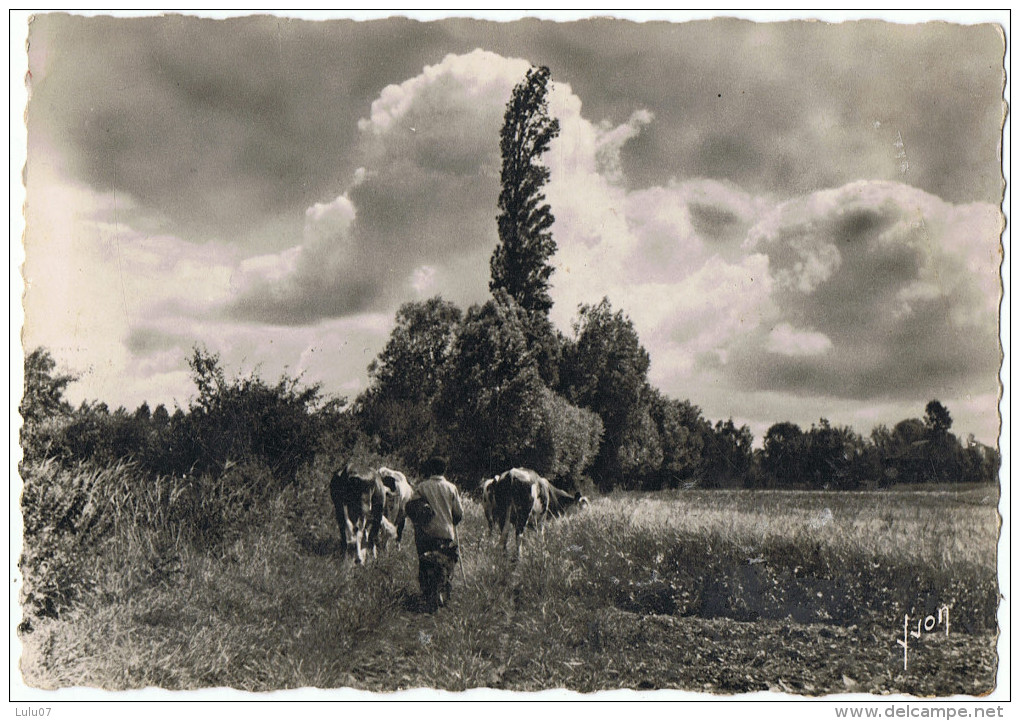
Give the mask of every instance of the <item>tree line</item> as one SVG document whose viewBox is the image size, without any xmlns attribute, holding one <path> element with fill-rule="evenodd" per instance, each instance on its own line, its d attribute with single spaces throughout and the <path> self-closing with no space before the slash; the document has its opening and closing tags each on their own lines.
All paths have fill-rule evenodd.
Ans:
<svg viewBox="0 0 1020 721">
<path fill-rule="evenodd" d="M 89 402 L 73 410 L 62 396 L 73 375 L 57 373 L 54 359 L 44 348 L 25 357 L 26 389 L 22 404 L 24 458 L 109 463 L 129 458 L 157 475 L 244 473 L 284 487 L 318 454 L 340 457 L 359 452 L 390 459 L 414 472 L 433 454 L 449 457 L 451 476 L 469 489 L 483 478 L 515 465 L 535 467 L 561 487 L 587 490 L 746 487 L 860 489 L 903 483 L 995 482 L 1000 458 L 993 448 L 952 435 L 949 411 L 938 401 L 929 402 L 923 419 L 905 419 L 890 429 L 879 425 L 867 437 L 823 419 L 806 430 L 786 421 L 771 426 L 757 450 L 750 429 L 728 420 L 710 423 L 695 404 L 666 396 L 648 382 L 649 357 L 630 319 L 607 299 L 579 308 L 569 336 L 557 330 L 549 320 L 554 218 L 542 192 L 550 171 L 540 160 L 560 130 L 548 111 L 549 69 L 534 67 L 514 89 L 506 108 L 500 142 L 502 166 L 497 222 L 499 240 L 490 261 L 490 299 L 463 310 L 439 296 L 401 306 L 386 347 L 369 366 L 369 388 L 350 403 L 286 375 L 273 385 L 253 374 L 228 380 L 217 356 L 197 347 L 188 361 L 197 393 L 187 408 L 142 405 L 132 412 Z"/>
</svg>

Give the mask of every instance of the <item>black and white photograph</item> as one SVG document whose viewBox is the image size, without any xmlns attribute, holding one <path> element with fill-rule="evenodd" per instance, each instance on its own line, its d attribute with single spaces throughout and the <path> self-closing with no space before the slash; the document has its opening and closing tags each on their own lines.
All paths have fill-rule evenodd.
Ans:
<svg viewBox="0 0 1020 721">
<path fill-rule="evenodd" d="M 1009 696 L 1008 453 L 1008 11 L 952 14 L 669 12 L 182 12 L 12 12 L 12 100 L 11 699 L 162 699 L 344 699 L 957 701 L 990 709 Z"/>
</svg>

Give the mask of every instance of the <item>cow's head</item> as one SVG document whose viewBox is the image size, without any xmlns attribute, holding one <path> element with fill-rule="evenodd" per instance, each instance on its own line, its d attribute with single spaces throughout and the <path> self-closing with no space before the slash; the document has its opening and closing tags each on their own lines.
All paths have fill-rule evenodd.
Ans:
<svg viewBox="0 0 1020 721">
<path fill-rule="evenodd" d="M 578 491 L 572 495 L 568 492 L 553 488 L 551 492 L 551 506 L 550 510 L 553 515 L 560 515 L 574 512 L 585 509 L 589 506 L 589 499 Z"/>
</svg>

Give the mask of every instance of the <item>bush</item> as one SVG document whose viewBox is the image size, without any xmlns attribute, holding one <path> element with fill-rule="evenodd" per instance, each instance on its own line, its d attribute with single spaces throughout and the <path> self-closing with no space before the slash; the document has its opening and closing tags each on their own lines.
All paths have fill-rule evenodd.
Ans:
<svg viewBox="0 0 1020 721">
<path fill-rule="evenodd" d="M 379 452 L 400 458 L 403 464 L 415 468 L 419 467 L 432 455 L 438 451 L 443 453 L 448 440 L 436 421 L 431 402 L 403 400 L 377 396 L 360 408 L 357 416 L 364 431 L 372 437 Z"/>
<path fill-rule="evenodd" d="M 23 464 L 21 470 L 24 485 L 21 502 L 23 518 L 23 551 L 19 564 L 25 583 L 22 593 L 22 602 L 27 616 L 36 615 L 56 616 L 58 612 L 91 585 L 90 568 L 97 557 L 100 545 L 107 538 L 116 518 L 111 504 L 115 494 L 110 493 L 117 478 L 129 469 L 125 464 L 105 468 L 83 465 L 65 469 L 52 459 L 44 462 Z"/>
<path fill-rule="evenodd" d="M 90 461 L 102 466 L 114 464 L 120 461 L 140 460 L 149 445 L 150 422 L 130 415 L 122 408 L 111 414 L 104 404 L 85 404 L 64 419 L 62 423 L 52 426 L 56 431 L 51 438 L 47 454 L 69 463 Z"/>
<path fill-rule="evenodd" d="M 147 578 L 178 562 L 182 549 L 191 544 L 207 549 L 236 539 L 254 525 L 267 523 L 281 487 L 265 466 L 255 463 L 235 464 L 219 475 L 155 476 L 142 470 L 137 464 L 121 462 L 107 466 L 78 462 L 65 465 L 55 459 L 22 464 L 24 487 L 21 504 L 24 522 L 24 549 L 19 563 L 25 582 L 22 599 L 26 616 L 56 616 L 95 584 L 102 558 L 129 564 L 132 578 Z"/>
<path fill-rule="evenodd" d="M 561 485 L 577 486 L 598 452 L 603 430 L 601 419 L 593 412 L 573 406 L 565 398 L 544 387 L 541 393 L 540 408 L 541 426 L 538 434 L 532 465 L 553 480 L 567 481 Z"/>
<path fill-rule="evenodd" d="M 68 415 L 55 415 L 24 424 L 21 431 L 21 443 L 23 454 L 23 464 L 40 462 L 50 458 L 58 458 L 64 455 L 66 431 L 73 419 Z"/>
<path fill-rule="evenodd" d="M 336 399 L 323 403 L 320 386 L 301 387 L 299 379 L 284 376 L 274 385 L 268 385 L 255 374 L 227 381 L 219 365 L 219 357 L 196 348 L 190 362 L 199 395 L 186 414 L 176 415 L 171 421 L 166 453 L 157 470 L 177 474 L 220 474 L 235 464 L 245 468 L 264 467 L 270 476 L 285 484 L 294 482 L 298 469 L 313 459 L 323 431 L 318 417 L 334 418 L 341 401 Z"/>
</svg>

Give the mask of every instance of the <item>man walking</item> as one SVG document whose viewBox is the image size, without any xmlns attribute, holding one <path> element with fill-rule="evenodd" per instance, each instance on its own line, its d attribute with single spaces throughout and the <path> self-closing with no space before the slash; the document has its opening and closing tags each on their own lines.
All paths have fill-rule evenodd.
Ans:
<svg viewBox="0 0 1020 721">
<path fill-rule="evenodd" d="M 415 540 L 419 563 L 419 582 L 425 607 L 431 612 L 444 605 L 449 601 L 453 571 L 459 557 L 459 553 L 455 526 L 462 521 L 463 511 L 459 494 L 455 486 L 444 477 L 446 463 L 444 459 L 433 457 L 426 462 L 422 469 L 427 478 L 418 484 L 407 506 L 407 513 L 415 528 Z"/>
</svg>

